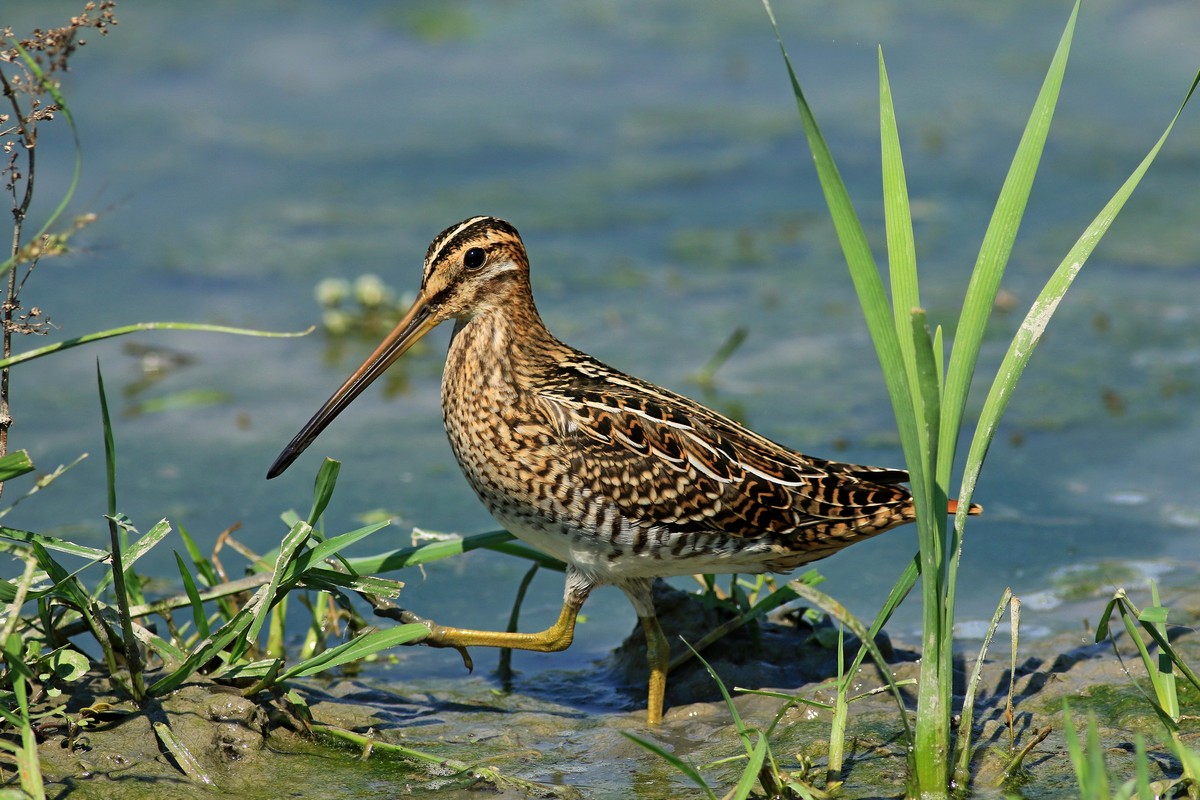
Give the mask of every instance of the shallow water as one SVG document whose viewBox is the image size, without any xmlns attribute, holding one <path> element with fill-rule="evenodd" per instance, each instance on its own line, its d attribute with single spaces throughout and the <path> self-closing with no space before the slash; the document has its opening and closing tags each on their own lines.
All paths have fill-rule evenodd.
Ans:
<svg viewBox="0 0 1200 800">
<path fill-rule="evenodd" d="M 442 227 L 474 213 L 498 213 L 520 227 L 532 254 L 536 295 L 549 326 L 564 339 L 623 369 L 740 413 L 756 430 L 805 451 L 872 463 L 897 464 L 900 450 L 877 366 L 825 211 L 771 30 L 758 4 L 621 3 L 601 6 L 465 3 L 356 4 L 211 2 L 200 15 L 185 4 L 125 5 L 111 37 L 88 44 L 65 87 L 85 149 L 85 176 L 74 208 L 104 212 L 78 256 L 39 268 L 24 298 L 50 313 L 61 339 L 138 320 L 182 319 L 297 331 L 320 318 L 311 290 L 320 278 L 376 272 L 399 291 L 415 288 L 426 243 Z M 1196 452 L 1200 451 L 1200 375 L 1198 129 L 1192 110 L 1071 292 L 1019 388 L 976 493 L 988 513 L 972 524 L 960 572 L 965 619 L 986 618 L 1006 584 L 1020 594 L 1047 591 L 1062 568 L 1105 559 L 1175 564 L 1200 553 Z M 357 342 L 332 359 L 322 334 L 288 342 L 187 334 L 139 334 L 137 344 L 184 353 L 191 361 L 140 391 L 142 364 L 121 339 L 22 366 L 15 372 L 13 441 L 46 469 L 89 450 L 94 456 L 4 522 L 101 545 L 104 486 L 94 372 L 99 357 L 117 410 L 192 389 L 218 389 L 220 403 L 117 418 L 120 506 L 144 531 L 164 515 L 208 545 L 229 524 L 261 552 L 280 537 L 279 511 L 308 506 L 311 481 L 322 454 L 344 461 L 328 530 L 349 530 L 363 512 L 381 509 L 398 517 L 393 539 L 367 542 L 371 551 L 405 543 L 410 527 L 470 533 L 495 527 L 458 474 L 441 430 L 437 398 L 444 330 L 425 354 L 406 359 L 407 390 L 391 398 L 371 390 L 280 480 L 262 480 L 274 455 L 372 345 Z M 792 56 L 874 240 L 880 242 L 875 43 L 882 43 L 897 104 L 917 225 L 925 306 L 949 328 L 993 200 L 1069 8 L 1040 2 L 976 7 L 929 3 L 782 5 L 776 10 Z M 1193 74 L 1200 9 L 1186 2 L 1138 6 L 1096 1 L 1084 10 L 1057 119 L 1005 286 L 1018 310 L 998 316 L 980 375 L 1002 355 L 1009 333 L 1067 247 L 1159 135 Z M 409 576 L 405 603 L 444 622 L 480 627 L 503 625 L 524 563 L 480 552 Z M 828 591 L 861 615 L 872 614 L 916 545 L 913 529 L 901 529 L 821 563 Z M 523 673 L 583 667 L 611 649 L 635 624 L 621 594 L 605 590 L 591 599 L 576 645 L 565 655 L 516 654 Z M 71 159 L 62 125 L 42 140 L 42 208 L 51 206 Z M 707 397 L 687 379 L 738 326 L 750 333 Z M 78 3 L 6 3 L 0 19 L 20 30 L 58 20 Z M 562 589 L 556 575 L 536 579 L 522 617 L 528 627 L 553 619 Z M 405 652 L 405 675 L 458 675 L 455 654 Z M 1050 603 L 1025 620 L 1050 630 L 1079 626 L 1080 609 Z M 161 546 L 146 568 L 170 580 L 174 562 Z M 911 635 L 920 617 L 911 604 L 894 625 Z"/>
</svg>

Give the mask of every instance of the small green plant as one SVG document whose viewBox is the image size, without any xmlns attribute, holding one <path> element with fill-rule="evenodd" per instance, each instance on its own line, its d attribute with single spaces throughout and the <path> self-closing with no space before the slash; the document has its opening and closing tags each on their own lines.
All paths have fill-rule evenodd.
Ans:
<svg viewBox="0 0 1200 800">
<path fill-rule="evenodd" d="M 770 747 L 769 737 L 788 710 L 798 704 L 804 703 L 827 708 L 824 704 L 798 697 L 785 697 L 786 701 L 767 730 L 759 730 L 745 724 L 728 690 L 715 671 L 694 648 L 688 645 L 693 656 L 699 659 L 717 685 L 733 720 L 738 737 L 745 751 L 744 757 L 729 760 L 746 760 L 737 784 L 724 797 L 733 800 L 746 800 L 758 785 L 767 796 L 784 800 L 815 800 L 830 796 L 808 782 L 807 775 L 794 775 L 783 771 Z M 717 795 L 702 773 L 701 768 L 674 754 L 661 745 L 628 732 L 621 731 L 625 737 L 662 759 L 701 788 L 709 800 L 717 800 Z M 707 766 L 717 766 L 727 760 Z"/>
<path fill-rule="evenodd" d="M 1080 743 L 1068 703 L 1064 701 L 1064 723 L 1068 754 L 1075 772 L 1081 800 L 1132 800 L 1164 797 L 1163 793 L 1152 788 L 1149 778 L 1149 764 L 1143 737 L 1139 734 L 1135 736 L 1135 755 L 1136 775 L 1113 789 L 1104 757 L 1104 750 L 1100 742 L 1097 724 L 1094 715 L 1089 714 L 1086 724 L 1084 743 Z"/>
<path fill-rule="evenodd" d="M 895 681 L 874 640 L 889 614 L 902 598 L 895 598 L 877 618 L 869 630 L 833 598 L 814 587 L 821 579 L 813 572 L 793 580 L 759 600 L 749 611 L 731 622 L 735 624 L 751 613 L 758 615 L 789 601 L 800 601 L 827 614 L 839 624 L 837 641 L 838 673 L 834 682 L 835 700 L 832 705 L 805 696 L 769 691 L 734 688 L 739 692 L 777 698 L 784 701 L 767 727 L 761 732 L 746 725 L 733 703 L 730 694 L 711 666 L 700 655 L 701 647 L 688 644 L 688 652 L 676 660 L 680 662 L 692 657 L 699 658 L 720 689 L 746 753 L 747 763 L 732 796 L 745 798 L 757 783 L 768 796 L 790 800 L 829 797 L 841 786 L 848 708 L 851 703 L 882 692 L 890 692 L 896 700 L 902 720 L 906 720 L 904 705 L 898 688 L 913 681 Z M 829 756 L 822 789 L 815 784 L 812 764 L 802 764 L 798 774 L 782 772 L 768 742 L 789 710 L 799 705 L 831 711 L 833 716 L 829 746 Z M 624 735 L 657 755 L 711 794 L 712 790 L 697 767 L 653 743 L 630 734 Z M 869 653 L 878 666 L 885 685 L 854 695 L 850 695 L 860 664 Z M 848 628 L 860 639 L 859 651 L 848 668 L 844 661 L 844 628 Z M 712 632 L 703 640 L 706 644 L 727 632 L 728 624 Z"/>
<path fill-rule="evenodd" d="M 1132 603 L 1124 589 L 1119 589 L 1104 609 L 1096 634 L 1096 642 L 1111 640 L 1119 658 L 1115 640 L 1108 627 L 1114 614 L 1119 616 L 1130 641 L 1134 643 L 1151 685 L 1151 691 L 1143 694 L 1170 738 L 1172 748 L 1182 764 L 1182 777 L 1178 783 L 1193 800 L 1200 797 L 1200 756 L 1189 750 L 1183 740 L 1180 725 L 1183 716 L 1177 690 L 1177 673 L 1200 692 L 1200 679 L 1169 641 L 1166 628 L 1168 609 L 1161 604 L 1157 585 L 1151 581 L 1151 605 L 1141 611 Z M 1144 751 L 1140 751 L 1139 760 L 1145 760 Z M 1150 653 L 1153 646 L 1158 648 L 1158 654 Z"/>
<path fill-rule="evenodd" d="M 336 487 L 339 463 L 326 459 L 316 477 L 312 506 L 306 518 L 290 511 L 281 516 L 289 529 L 276 550 L 259 556 L 235 542 L 227 530 L 217 545 L 234 547 L 249 557 L 249 574 L 229 580 L 215 559 L 203 556 L 186 530 L 178 531 L 188 557 L 175 553 L 184 592 L 171 596 L 148 598 L 136 562 L 167 540 L 173 526 L 163 519 L 143 535 L 119 509 L 114 438 L 102 381 L 98 375 L 105 443 L 110 550 L 103 550 L 0 525 L 0 551 L 12 554 L 25 564 L 20 579 L 0 581 L 0 598 L 5 604 L 0 633 L 3 660 L 0 675 L 0 749 L 12 754 L 24 792 L 33 797 L 45 797 L 38 765 L 36 727 L 51 717 L 63 717 L 62 701 L 92 667 L 84 638 L 100 653 L 102 671 L 117 690 L 137 708 L 154 698 L 163 698 L 187 681 L 210 680 L 238 688 L 244 696 L 280 703 L 289 714 L 297 707 L 289 682 L 351 665 L 395 646 L 419 642 L 429 631 L 418 623 L 374 629 L 355 610 L 350 595 L 361 597 L 385 617 L 404 583 L 363 573 L 422 565 L 484 546 L 524 556 L 531 554 L 504 531 L 468 537 L 441 537 L 431 543 L 369 557 L 347 558 L 340 553 L 390 524 L 387 520 L 329 537 L 322 532 L 321 519 Z M 283 620 L 291 596 L 310 598 L 310 634 L 298 657 L 289 657 L 282 643 Z M 165 722 L 152 728 L 178 768 L 193 781 L 209 782 L 198 761 Z M 83 716 L 66 722 L 74 730 L 88 723 Z M 69 570 L 61 556 L 81 560 L 81 565 Z"/>
</svg>

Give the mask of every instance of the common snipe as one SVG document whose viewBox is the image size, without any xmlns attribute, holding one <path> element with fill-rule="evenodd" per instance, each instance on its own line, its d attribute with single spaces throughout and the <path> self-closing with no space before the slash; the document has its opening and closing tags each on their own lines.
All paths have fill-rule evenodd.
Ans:
<svg viewBox="0 0 1200 800">
<path fill-rule="evenodd" d="M 614 583 L 630 598 L 647 636 L 649 667 L 648 722 L 661 721 L 669 649 L 652 607 L 651 584 L 656 577 L 702 573 L 785 572 L 915 518 L 906 471 L 834 462 L 796 453 L 678 394 L 624 374 L 555 339 L 544 326 L 532 299 L 527 252 L 516 229 L 504 220 L 478 215 L 445 229 L 428 246 L 418 298 L 398 325 L 289 443 L 269 470 L 269 479 L 283 472 L 339 412 L 429 330 L 449 319 L 456 321 L 443 375 L 442 400 L 445 428 L 463 474 L 492 515 L 514 535 L 567 564 L 564 605 L 556 623 L 540 633 L 489 632 L 448 627 L 429 622 L 426 643 L 451 647 L 488 646 L 557 652 L 571 645 L 577 613 L 594 587 Z"/>
</svg>

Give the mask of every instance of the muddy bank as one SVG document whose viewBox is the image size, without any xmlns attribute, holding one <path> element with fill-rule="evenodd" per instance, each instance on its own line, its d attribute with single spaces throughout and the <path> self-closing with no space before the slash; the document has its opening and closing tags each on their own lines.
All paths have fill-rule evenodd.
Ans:
<svg viewBox="0 0 1200 800">
<path fill-rule="evenodd" d="M 64 700 L 65 717 L 42 726 L 42 765 L 51 798 L 208 798 L 216 791 L 247 798 L 316 797 L 476 796 L 482 787 L 505 797 L 664 798 L 691 796 L 695 790 L 683 776 L 621 735 L 626 731 L 658 742 L 698 765 L 738 755 L 740 747 L 725 704 L 713 700 L 717 687 L 695 661 L 672 674 L 665 724 L 649 730 L 643 720 L 644 652 L 637 633 L 594 671 L 516 676 L 510 693 L 493 674 L 414 683 L 352 680 L 306 683 L 297 690 L 312 717 L 287 697 L 245 699 L 234 689 L 196 681 L 140 712 L 116 700 L 105 680 L 92 675 Z M 1013 693 L 1017 747 L 1048 725 L 1053 732 L 1029 755 L 1013 789 L 1032 799 L 1074 795 L 1074 779 L 1064 745 L 1062 700 L 1069 697 L 1078 720 L 1095 713 L 1112 774 L 1131 776 L 1134 735 L 1145 735 L 1151 754 L 1153 779 L 1178 776 L 1178 765 L 1162 744 L 1164 730 L 1126 669 L 1145 686 L 1142 664 L 1122 631 L 1118 658 L 1109 644 L 1091 644 L 1082 632 L 1023 643 Z M 835 669 L 831 630 L 794 618 L 737 633 L 705 652 L 728 685 L 806 692 Z M 906 769 L 902 728 L 893 699 L 880 694 L 855 703 L 851 710 L 847 782 L 842 797 L 901 797 Z M 1004 711 L 1008 692 L 1007 637 L 998 637 L 977 698 L 976 797 L 1003 797 L 995 782 L 1011 755 Z M 805 707 L 790 710 L 770 743 L 783 768 L 821 776 L 829 733 L 828 713 Z M 664 628 L 695 640 L 720 619 L 722 613 L 690 595 L 660 593 Z M 1200 664 L 1200 591 L 1170 594 L 1172 638 L 1189 664 Z M 778 699 L 742 694 L 735 703 L 749 725 L 768 726 L 782 704 Z M 918 677 L 917 654 L 908 646 L 881 641 L 898 679 Z M 1200 750 L 1200 696 L 1181 681 L 1187 741 Z M 737 762 L 704 771 L 714 786 L 729 788 L 737 779 Z M 874 666 L 862 668 L 856 692 L 880 685 Z M 85 709 L 100 709 L 82 729 L 65 724 L 89 715 Z M 814 699 L 830 700 L 829 690 L 817 690 Z M 908 686 L 906 700 L 915 708 L 915 692 Z M 977 644 L 964 647 L 972 660 Z"/>
</svg>

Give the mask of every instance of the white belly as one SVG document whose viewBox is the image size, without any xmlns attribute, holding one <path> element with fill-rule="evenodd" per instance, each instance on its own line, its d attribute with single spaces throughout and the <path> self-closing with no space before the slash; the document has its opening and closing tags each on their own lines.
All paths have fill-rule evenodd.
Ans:
<svg viewBox="0 0 1200 800">
<path fill-rule="evenodd" d="M 604 538 L 583 531 L 545 524 L 522 516 L 507 516 L 493 510 L 493 515 L 502 526 L 526 544 L 571 566 L 588 577 L 594 585 L 617 584 L 628 579 L 666 577 L 704 573 L 757 573 L 769 571 L 762 554 L 773 550 L 768 543 L 752 543 L 716 534 L 705 536 L 688 536 L 692 541 L 680 548 L 676 555 L 673 538 L 683 534 L 665 534 L 665 543 L 636 552 L 633 532 L 620 533 L 611 544 Z"/>
</svg>

